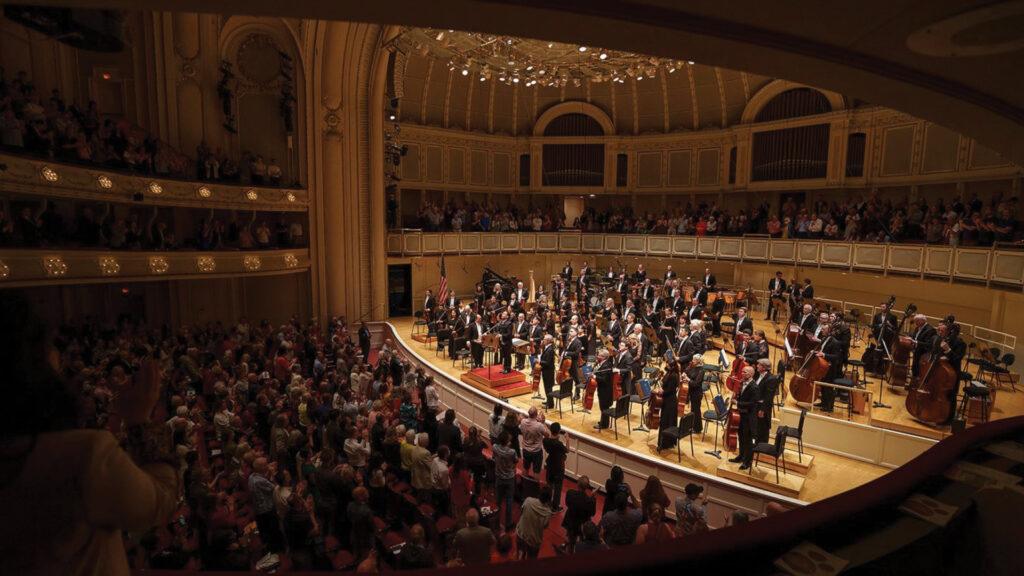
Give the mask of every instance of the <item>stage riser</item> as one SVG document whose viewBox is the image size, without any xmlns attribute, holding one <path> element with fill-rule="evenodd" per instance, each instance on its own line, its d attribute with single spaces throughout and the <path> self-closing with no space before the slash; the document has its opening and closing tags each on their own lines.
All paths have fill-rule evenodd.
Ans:
<svg viewBox="0 0 1024 576">
<path fill-rule="evenodd" d="M 919 455 L 937 442 L 933 439 L 853 422 L 808 413 L 805 419 L 804 432 L 804 448 L 811 448 L 890 468 L 897 468 Z M 797 427 L 799 423 L 800 411 L 789 408 L 784 408 L 776 412 L 778 419 L 776 424 Z"/>
</svg>

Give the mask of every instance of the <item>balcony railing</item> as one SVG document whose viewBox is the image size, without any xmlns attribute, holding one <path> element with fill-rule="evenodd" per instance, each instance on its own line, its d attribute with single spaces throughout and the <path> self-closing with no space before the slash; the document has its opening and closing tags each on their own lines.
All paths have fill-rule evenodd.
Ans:
<svg viewBox="0 0 1024 576">
<path fill-rule="evenodd" d="M 109 202 L 144 202 L 148 204 L 225 209 L 304 212 L 308 209 L 309 198 L 307 189 L 248 186 L 214 182 L 192 181 L 122 173 L 85 165 L 67 164 L 0 153 L 0 186 L 3 191 L 49 197 L 60 197 Z"/>
<path fill-rule="evenodd" d="M 760 262 L 906 275 L 1012 287 L 1024 287 L 1024 251 L 1005 248 L 955 247 L 944 245 L 854 243 L 826 240 L 773 239 L 765 237 L 708 237 L 656 235 L 596 234 L 573 232 L 525 233 L 438 233 L 405 232 L 388 234 L 387 253 L 391 256 L 419 256 L 439 254 L 562 253 L 627 256 L 672 257 L 748 262 Z"/>
<path fill-rule="evenodd" d="M 0 288 L 26 286 L 55 283 L 84 283 L 95 282 L 160 280 L 209 277 L 274 275 L 307 270 L 310 265 L 308 248 L 249 252 L 196 252 L 190 251 L 156 252 L 137 251 L 127 252 L 77 250 L 32 249 L 0 250 Z"/>
</svg>

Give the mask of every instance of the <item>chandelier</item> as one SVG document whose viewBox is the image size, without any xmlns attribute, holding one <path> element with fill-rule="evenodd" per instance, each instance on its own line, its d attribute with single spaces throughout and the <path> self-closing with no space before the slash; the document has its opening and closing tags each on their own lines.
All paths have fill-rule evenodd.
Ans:
<svg viewBox="0 0 1024 576">
<path fill-rule="evenodd" d="M 660 73 L 671 74 L 695 63 L 690 61 L 662 58 L 583 45 L 577 45 L 481 33 L 439 29 L 405 28 L 394 42 L 399 50 L 418 53 L 422 56 L 433 55 L 442 61 L 446 61 L 448 70 L 483 82 L 493 80 L 509 85 L 560 87 L 571 85 L 578 87 L 587 82 L 611 82 L 624 83 L 631 78 L 641 81 L 646 78 L 655 78 Z"/>
</svg>

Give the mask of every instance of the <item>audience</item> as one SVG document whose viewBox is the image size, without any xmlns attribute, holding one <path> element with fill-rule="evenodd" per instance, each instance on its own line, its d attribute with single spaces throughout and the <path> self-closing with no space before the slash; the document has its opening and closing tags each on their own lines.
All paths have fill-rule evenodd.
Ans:
<svg viewBox="0 0 1024 576">
<path fill-rule="evenodd" d="M 857 200 L 846 201 L 824 200 L 801 206 L 790 196 L 774 212 L 766 202 L 751 210 L 730 208 L 713 202 L 690 203 L 659 213 L 634 211 L 631 207 L 616 207 L 605 210 L 589 207 L 569 224 L 558 206 L 524 209 L 510 205 L 501 209 L 496 202 L 459 204 L 453 201 L 443 206 L 428 202 L 421 207 L 415 221 L 405 224 L 429 231 L 477 232 L 554 231 L 564 227 L 597 233 L 668 234 L 707 236 L 742 236 L 748 234 L 762 234 L 777 238 L 822 239 L 869 242 L 907 242 L 975 246 L 990 246 L 995 242 L 1015 242 L 1020 235 L 1018 199 L 996 191 L 986 203 L 973 192 L 963 199 L 891 198 L 876 192 Z"/>
</svg>

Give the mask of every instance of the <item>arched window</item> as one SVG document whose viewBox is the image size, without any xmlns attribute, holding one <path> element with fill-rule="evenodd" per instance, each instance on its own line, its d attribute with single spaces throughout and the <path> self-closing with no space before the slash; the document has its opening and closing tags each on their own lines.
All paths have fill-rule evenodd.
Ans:
<svg viewBox="0 0 1024 576">
<path fill-rule="evenodd" d="M 603 136 L 604 131 L 600 123 L 592 117 L 583 113 L 568 113 L 557 117 L 550 122 L 544 129 L 544 136 L 566 136 L 570 137 Z"/>
<path fill-rule="evenodd" d="M 826 96 L 818 90 L 803 87 L 787 90 L 777 95 L 767 102 L 756 115 L 756 122 L 763 122 L 794 118 L 831 112 L 832 108 Z"/>
</svg>

